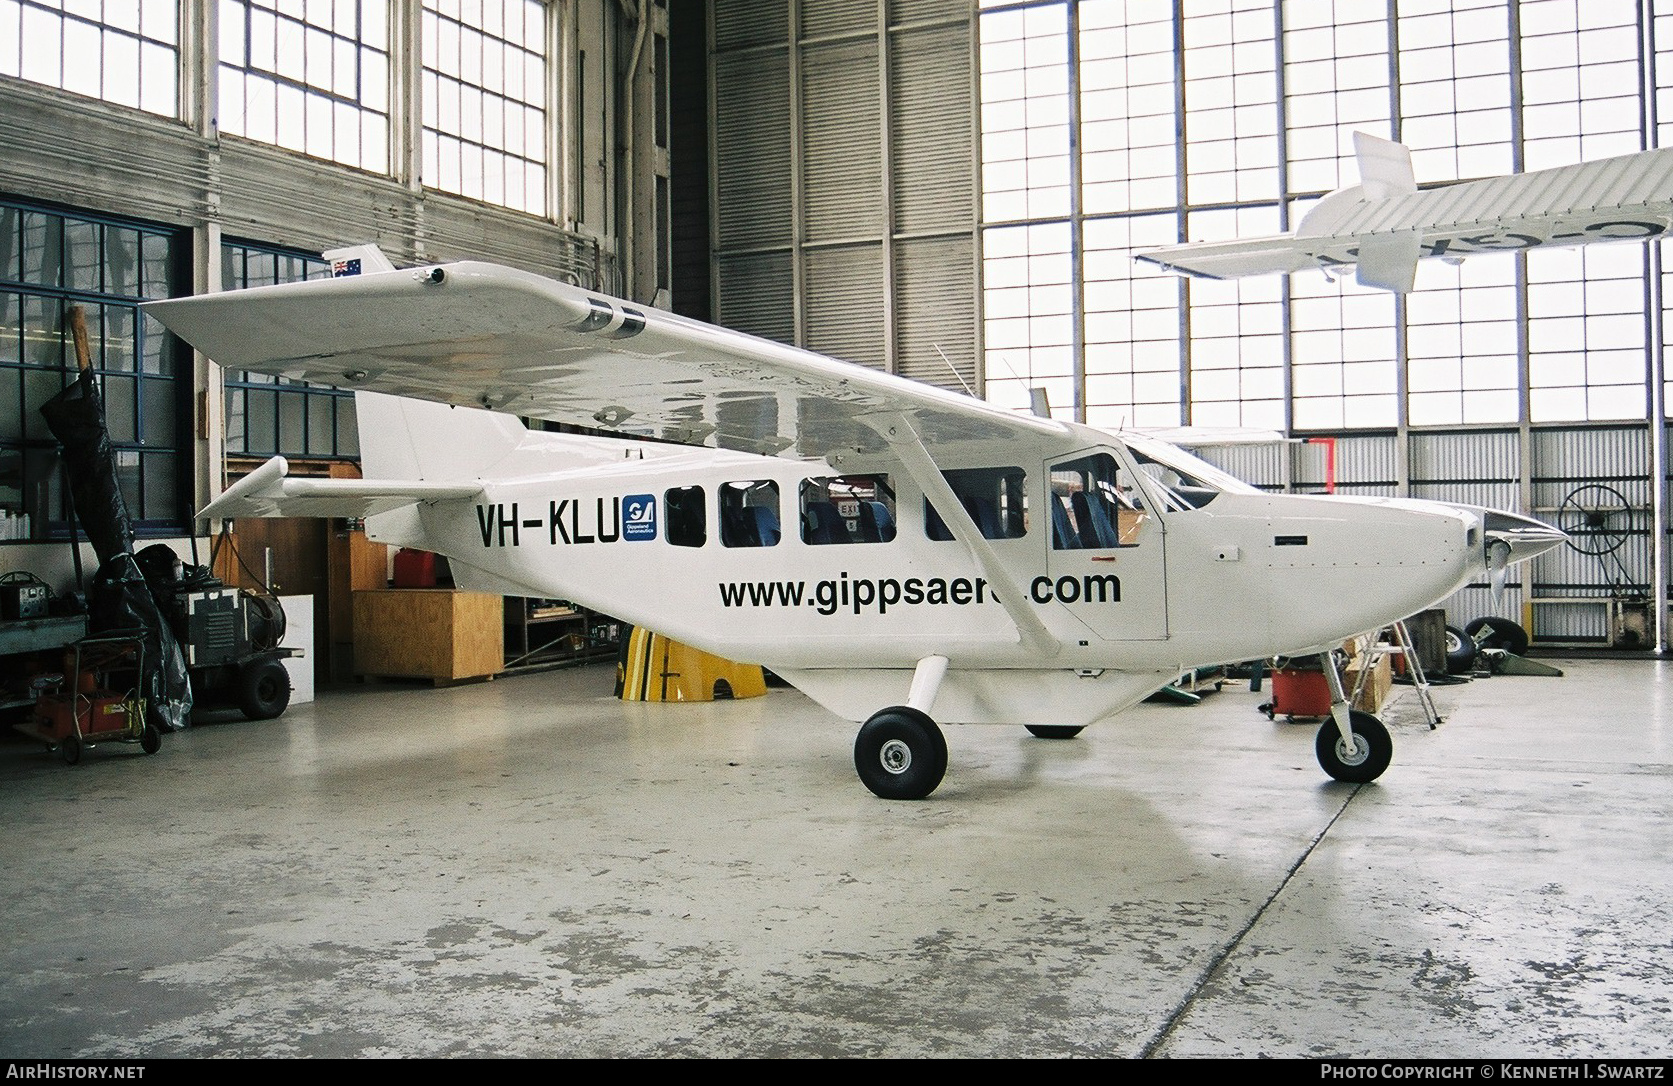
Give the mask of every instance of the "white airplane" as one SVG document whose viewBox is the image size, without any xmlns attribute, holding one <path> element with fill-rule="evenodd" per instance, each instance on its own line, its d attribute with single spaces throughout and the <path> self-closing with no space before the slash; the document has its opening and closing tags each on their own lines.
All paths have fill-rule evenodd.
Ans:
<svg viewBox="0 0 1673 1086">
<path fill-rule="evenodd" d="M 1488 570 L 1537 555 L 1565 538 L 1547 525 L 1501 512 L 1421 501 L 1264 494 L 1165 442 L 1007 411 L 982 401 L 503 267 L 465 262 L 155 302 L 147 311 L 224 366 L 361 389 L 358 408 L 364 480 L 293 479 L 276 457 L 231 487 L 199 515 L 208 518 L 285 515 L 365 517 L 373 539 L 445 554 L 462 589 L 567 599 L 725 657 L 762 664 L 859 728 L 854 761 L 864 784 L 883 798 L 923 798 L 940 784 L 948 750 L 936 721 L 1023 725 L 1042 738 L 1066 738 L 1202 666 L 1319 651 L 1428 607 Z M 1333 778 L 1374 780 L 1391 759 L 1389 732 L 1371 715 L 1348 710 L 1337 679 L 1332 719 L 1319 731 L 1318 759 Z M 527 429 L 517 416 L 579 423 L 660 441 L 580 436 Z"/>
<path fill-rule="evenodd" d="M 1418 259 L 1434 258 L 1455 263 L 1471 255 L 1615 241 L 1653 241 L 1673 227 L 1673 147 L 1556 168 L 1418 189 L 1408 148 L 1358 131 L 1354 139 L 1361 183 L 1328 194 L 1310 207 L 1293 232 L 1275 236 L 1181 244 L 1136 253 L 1137 258 L 1183 274 L 1209 278 L 1230 278 L 1318 269 L 1332 274 L 1354 266 L 1359 284 L 1400 292 L 1412 290 Z"/>
</svg>

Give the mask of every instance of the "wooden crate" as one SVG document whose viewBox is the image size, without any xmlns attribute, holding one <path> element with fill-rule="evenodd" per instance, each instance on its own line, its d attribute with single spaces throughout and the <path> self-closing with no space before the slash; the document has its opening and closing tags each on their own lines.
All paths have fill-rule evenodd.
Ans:
<svg viewBox="0 0 1673 1086">
<path fill-rule="evenodd" d="M 502 596 L 442 589 L 384 589 L 356 591 L 353 595 L 355 672 L 367 676 L 421 678 L 443 683 L 493 676 L 504 669 L 503 600 Z"/>
</svg>

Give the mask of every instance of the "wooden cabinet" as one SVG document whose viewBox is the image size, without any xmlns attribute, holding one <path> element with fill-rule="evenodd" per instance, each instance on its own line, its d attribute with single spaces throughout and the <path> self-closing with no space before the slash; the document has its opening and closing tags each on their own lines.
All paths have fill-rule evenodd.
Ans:
<svg viewBox="0 0 1673 1086">
<path fill-rule="evenodd" d="M 443 589 L 381 589 L 353 593 L 355 671 L 367 676 L 424 678 L 439 683 L 494 676 L 505 668 L 503 596 Z"/>
</svg>

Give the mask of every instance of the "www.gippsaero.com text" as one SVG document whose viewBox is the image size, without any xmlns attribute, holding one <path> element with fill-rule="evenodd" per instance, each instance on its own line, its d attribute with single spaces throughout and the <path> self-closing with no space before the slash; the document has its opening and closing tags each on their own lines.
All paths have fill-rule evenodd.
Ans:
<svg viewBox="0 0 1673 1086">
<path fill-rule="evenodd" d="M 784 608 L 809 607 L 822 616 L 847 611 L 857 615 L 868 613 L 887 614 L 891 608 L 923 606 L 965 606 L 999 602 L 997 596 L 985 578 L 887 578 L 851 577 L 846 572 L 835 578 L 815 580 L 719 582 L 718 586 L 723 607 Z M 1036 576 L 1025 588 L 1032 603 L 1115 603 L 1121 601 L 1121 582 L 1114 573 L 1056 577 Z"/>
</svg>

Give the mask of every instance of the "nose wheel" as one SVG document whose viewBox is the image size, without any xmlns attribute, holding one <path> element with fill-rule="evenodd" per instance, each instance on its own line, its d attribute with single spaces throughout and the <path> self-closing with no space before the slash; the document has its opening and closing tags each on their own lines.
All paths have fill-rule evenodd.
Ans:
<svg viewBox="0 0 1673 1086">
<path fill-rule="evenodd" d="M 933 792 L 944 776 L 948 759 L 947 747 L 941 731 L 927 714 L 906 706 L 894 706 L 878 711 L 862 725 L 855 743 L 855 767 L 862 781 L 874 794 L 886 799 L 908 800 L 924 798 Z"/>
<path fill-rule="evenodd" d="M 1335 720 L 1327 717 L 1316 738 L 1316 755 L 1321 766 L 1333 779 L 1353 783 L 1364 783 L 1377 779 L 1386 769 L 1392 760 L 1392 740 L 1385 726 L 1375 717 L 1365 712 L 1354 710 L 1349 713 L 1351 742 L 1344 738 Z"/>
</svg>

